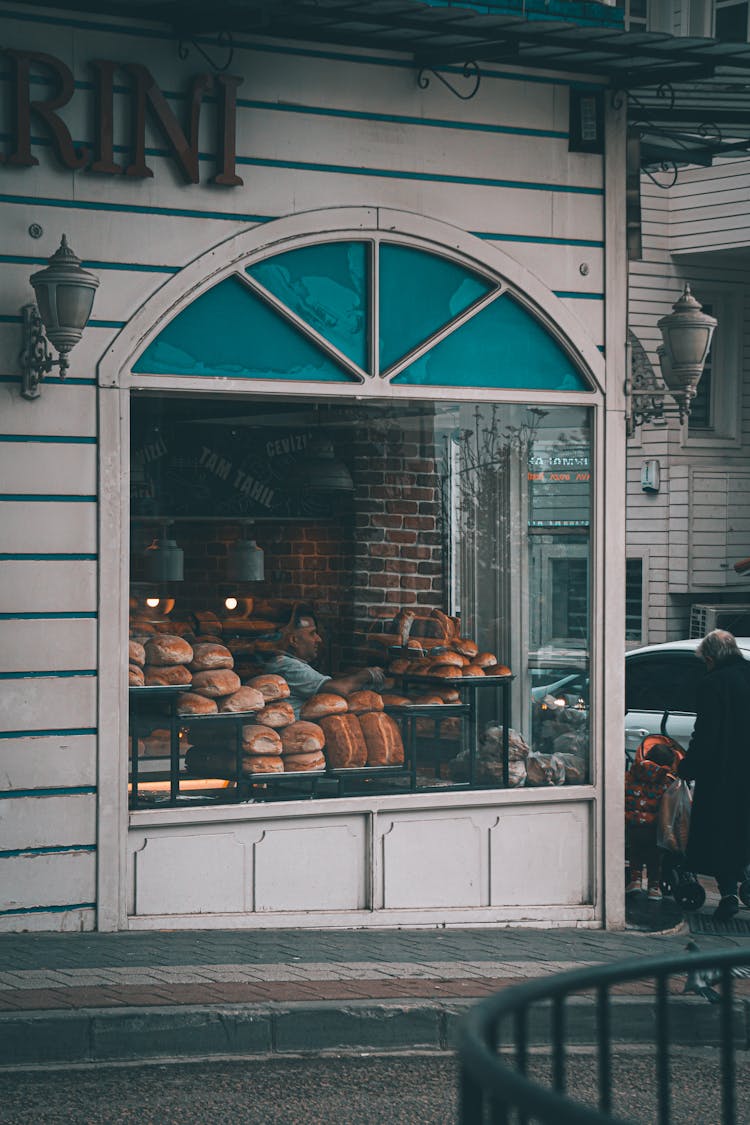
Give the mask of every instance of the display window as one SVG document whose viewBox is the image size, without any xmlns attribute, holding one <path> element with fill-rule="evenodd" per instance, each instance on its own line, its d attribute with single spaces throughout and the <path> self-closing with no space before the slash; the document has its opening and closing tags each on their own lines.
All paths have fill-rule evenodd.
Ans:
<svg viewBox="0 0 750 1125">
<path fill-rule="evenodd" d="M 589 666 L 591 644 L 592 408 L 579 404 L 591 385 L 560 338 L 509 284 L 470 264 L 395 240 L 344 239 L 290 249 L 238 269 L 198 295 L 153 336 L 133 368 L 134 375 L 205 377 L 206 393 L 131 392 L 130 723 L 130 806 L 349 796 L 445 789 L 577 785 L 591 781 Z M 248 380 L 248 393 L 210 394 L 210 379 Z M 252 380 L 284 380 L 287 395 L 252 392 Z M 534 390 L 529 401 L 494 402 L 502 388 Z M 357 397 L 357 385 L 380 380 L 388 395 Z M 575 392 L 578 403 L 565 406 L 562 392 Z M 548 404 L 538 392 L 556 392 Z"/>
<path fill-rule="evenodd" d="M 130 663 L 132 801 L 236 800 L 449 787 L 580 784 L 589 777 L 590 435 L 587 409 L 474 403 L 220 400 L 142 395 L 132 403 Z"/>
</svg>

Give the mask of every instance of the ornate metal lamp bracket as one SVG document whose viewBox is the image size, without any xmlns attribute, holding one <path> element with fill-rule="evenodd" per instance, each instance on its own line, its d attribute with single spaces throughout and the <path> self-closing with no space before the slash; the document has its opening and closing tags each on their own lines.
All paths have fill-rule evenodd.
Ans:
<svg viewBox="0 0 750 1125">
<path fill-rule="evenodd" d="M 233 59 L 234 45 L 231 31 L 225 30 L 219 32 L 212 46 L 227 52 L 226 61 L 221 65 L 206 51 L 196 39 L 191 36 L 180 36 L 178 43 L 178 57 L 183 61 L 189 57 L 191 47 L 196 50 L 216 73 L 222 73 L 230 67 Z"/>
<path fill-rule="evenodd" d="M 417 77 L 417 84 L 420 89 L 425 89 L 429 87 L 432 76 L 445 86 L 453 95 L 462 100 L 471 100 L 478 92 L 481 82 L 482 74 L 479 65 L 474 61 L 466 61 L 463 66 L 461 73 L 462 78 L 473 83 L 468 92 L 463 92 L 446 78 L 442 73 L 433 67 L 426 65 L 420 67 Z"/>
<path fill-rule="evenodd" d="M 27 304 L 21 308 L 22 315 L 23 347 L 19 357 L 22 373 L 22 396 L 28 399 L 35 399 L 40 395 L 39 384 L 44 375 L 52 371 L 56 365 L 60 368 L 61 377 L 65 376 L 68 366 L 67 355 L 61 354 L 58 360 L 53 359 L 43 328 L 42 320 L 35 304 Z"/>
</svg>

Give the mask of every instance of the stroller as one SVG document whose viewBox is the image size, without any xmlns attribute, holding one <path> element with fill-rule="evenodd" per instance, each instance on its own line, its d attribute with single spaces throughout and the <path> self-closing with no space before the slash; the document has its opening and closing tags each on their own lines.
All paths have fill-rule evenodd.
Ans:
<svg viewBox="0 0 750 1125">
<path fill-rule="evenodd" d="M 673 784 L 662 796 L 657 827 L 657 842 L 661 856 L 661 875 L 660 886 L 663 895 L 673 897 L 680 907 L 686 911 L 693 911 L 701 908 L 705 902 L 706 892 L 689 866 L 685 856 L 689 826 L 691 802 L 689 790 L 685 782 L 680 781 Z M 663 733 L 646 735 L 636 751 L 636 761 L 643 761 L 654 746 L 664 746 L 673 753 L 676 763 L 684 757 L 684 752 L 679 743 Z"/>
</svg>

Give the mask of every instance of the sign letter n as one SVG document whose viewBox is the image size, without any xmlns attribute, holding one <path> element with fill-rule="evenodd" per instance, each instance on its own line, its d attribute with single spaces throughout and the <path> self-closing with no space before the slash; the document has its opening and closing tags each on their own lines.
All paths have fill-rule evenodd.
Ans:
<svg viewBox="0 0 750 1125">
<path fill-rule="evenodd" d="M 132 113 L 133 136 L 132 140 L 133 158 L 125 173 L 132 177 L 153 177 L 153 172 L 145 162 L 145 142 L 146 108 L 148 104 L 178 163 L 185 181 L 196 184 L 199 180 L 199 127 L 202 98 L 205 93 L 213 89 L 213 77 L 208 74 L 199 74 L 192 79 L 188 97 L 189 121 L 189 135 L 188 139 L 164 96 L 159 89 L 148 69 L 140 64 L 134 63 L 122 67 L 132 76 L 134 83 Z"/>
</svg>

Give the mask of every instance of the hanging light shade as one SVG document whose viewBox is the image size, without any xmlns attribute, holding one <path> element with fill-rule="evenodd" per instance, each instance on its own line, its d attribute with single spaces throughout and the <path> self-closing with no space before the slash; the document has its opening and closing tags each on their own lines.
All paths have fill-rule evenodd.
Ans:
<svg viewBox="0 0 750 1125">
<path fill-rule="evenodd" d="M 182 581 L 184 577 L 184 551 L 178 545 L 174 539 L 168 537 L 166 530 L 162 537 L 156 537 L 146 549 L 144 570 L 146 579 L 155 582 L 167 582 Z"/>
<path fill-rule="evenodd" d="M 240 581 L 262 581 L 264 577 L 264 553 L 254 540 L 242 537 L 230 547 L 227 558 L 226 576 L 229 580 Z"/>
<path fill-rule="evenodd" d="M 319 436 L 311 442 L 308 455 L 303 460 L 299 468 L 303 481 L 303 489 L 308 492 L 343 493 L 351 493 L 354 489 L 354 483 L 350 472 L 346 465 L 336 457 L 330 438 Z"/>
</svg>

